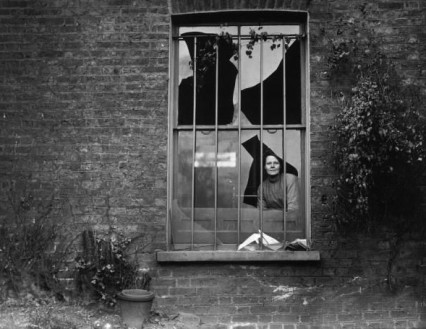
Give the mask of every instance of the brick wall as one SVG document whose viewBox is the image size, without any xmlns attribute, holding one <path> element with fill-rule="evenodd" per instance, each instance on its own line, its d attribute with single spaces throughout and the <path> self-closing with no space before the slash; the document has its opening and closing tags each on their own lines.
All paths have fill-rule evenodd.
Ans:
<svg viewBox="0 0 426 329">
<path fill-rule="evenodd" d="M 335 31 L 336 21 L 360 14 L 360 5 L 368 10 L 367 23 L 374 29 L 378 44 L 395 62 L 402 76 L 426 90 L 425 51 L 425 5 L 424 1 L 267 0 L 204 1 L 98 0 L 90 1 L 68 0 L 0 0 L 0 216 L 8 216 L 10 210 L 7 194 L 11 188 L 17 196 L 31 194 L 41 199 L 54 195 L 55 215 L 75 233 L 85 227 L 107 228 L 115 224 L 130 234 L 145 234 L 154 240 L 150 250 L 165 248 L 167 111 L 167 92 L 170 13 L 247 9 L 308 10 L 310 14 L 311 45 L 312 235 L 315 249 L 321 251 L 321 263 L 251 264 L 202 264 L 160 265 L 155 263 L 153 253 L 144 254 L 142 259 L 152 267 L 154 277 L 152 289 L 156 292 L 155 307 L 168 312 L 183 311 L 195 313 L 205 322 L 233 328 L 426 328 L 425 265 L 426 259 L 424 242 L 413 239 L 398 254 L 395 276 L 408 287 L 392 296 L 385 291 L 390 239 L 385 233 L 375 239 L 364 237 L 343 238 L 335 232 L 325 200 L 330 190 L 332 173 L 327 159 L 329 140 L 326 131 L 338 109 L 338 100 L 333 98 L 327 76 L 327 40 Z"/>
<path fill-rule="evenodd" d="M 18 1 L 0 1 L 1 67 L 1 171 L 3 192 L 12 186 L 19 190 L 30 189 L 34 195 L 54 194 L 61 207 L 60 216 L 75 224 L 102 225 L 125 223 L 132 230 L 147 231 L 155 235 L 164 224 L 166 185 L 167 91 L 169 18 L 167 2 L 131 1 Z M 7 205 L 3 193 L 2 208 Z"/>
</svg>

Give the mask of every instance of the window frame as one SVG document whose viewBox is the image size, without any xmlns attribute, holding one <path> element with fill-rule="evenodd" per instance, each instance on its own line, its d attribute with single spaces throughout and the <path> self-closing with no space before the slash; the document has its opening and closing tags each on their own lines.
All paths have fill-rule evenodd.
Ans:
<svg viewBox="0 0 426 329">
<path fill-rule="evenodd" d="M 170 250 L 171 244 L 171 218 L 173 183 L 174 131 L 176 116 L 175 110 L 177 106 L 178 85 L 175 78 L 179 75 L 179 67 L 176 63 L 177 53 L 174 39 L 180 26 L 196 25 L 200 26 L 216 24 L 258 24 L 262 25 L 273 24 L 297 24 L 303 27 L 305 36 L 303 41 L 304 45 L 301 49 L 302 67 L 301 99 L 302 119 L 300 126 L 304 127 L 304 140 L 302 152 L 304 158 L 301 163 L 304 173 L 302 181 L 304 192 L 302 203 L 305 225 L 305 237 L 309 242 L 311 238 L 311 211 L 310 170 L 310 128 L 309 51 L 309 18 L 307 12 L 299 11 L 280 11 L 264 10 L 260 11 L 235 11 L 200 13 L 171 15 L 171 27 L 169 43 L 170 52 L 169 61 L 168 128 L 167 207 L 166 230 L 166 251 L 157 251 L 157 258 L 158 262 L 213 261 L 313 261 L 319 260 L 319 251 L 277 251 L 261 250 L 256 252 L 231 250 L 187 251 Z M 292 126 L 284 125 L 283 132 L 287 130 Z"/>
</svg>

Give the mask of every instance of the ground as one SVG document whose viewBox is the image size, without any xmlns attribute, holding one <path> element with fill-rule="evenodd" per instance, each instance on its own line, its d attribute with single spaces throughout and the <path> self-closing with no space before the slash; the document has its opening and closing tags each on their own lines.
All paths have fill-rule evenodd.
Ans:
<svg viewBox="0 0 426 329">
<path fill-rule="evenodd" d="M 59 302 L 52 300 L 9 300 L 0 305 L 0 329 L 69 329 L 93 329 L 97 323 L 108 323 L 112 324 L 111 328 L 124 328 L 118 315 L 114 312 L 108 312 L 98 307 L 71 302 Z"/>
<path fill-rule="evenodd" d="M 9 299 L 0 305 L 0 329 L 130 329 L 127 325 L 123 323 L 119 314 L 119 308 L 110 309 L 96 303 L 88 303 L 80 301 L 66 302 L 59 302 L 53 299 L 47 299 L 39 300 L 32 298 L 24 298 L 22 299 Z M 200 320 L 195 316 L 187 314 L 175 314 L 169 315 L 153 312 L 150 318 L 144 326 L 143 329 L 184 329 L 197 328 Z"/>
</svg>

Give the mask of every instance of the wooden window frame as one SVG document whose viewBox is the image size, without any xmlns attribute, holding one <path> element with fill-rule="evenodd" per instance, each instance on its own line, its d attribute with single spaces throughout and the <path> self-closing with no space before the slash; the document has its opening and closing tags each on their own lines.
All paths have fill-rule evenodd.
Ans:
<svg viewBox="0 0 426 329">
<path fill-rule="evenodd" d="M 173 173 L 173 156 L 174 148 L 173 141 L 176 100 L 178 86 L 175 82 L 175 78 L 178 73 L 176 62 L 176 54 L 173 37 L 176 33 L 178 27 L 184 25 L 208 25 L 221 23 L 240 24 L 248 23 L 253 24 L 266 24 L 270 23 L 281 24 L 298 24 L 304 27 L 305 38 L 301 56 L 303 60 L 301 97 L 302 101 L 302 109 L 305 113 L 302 117 L 302 125 L 304 125 L 304 145 L 302 164 L 304 171 L 303 187 L 305 192 L 303 203 L 304 207 L 303 212 L 305 219 L 305 231 L 306 239 L 310 241 L 311 237 L 310 168 L 310 140 L 309 61 L 309 20 L 308 13 L 303 11 L 279 11 L 266 10 L 262 11 L 233 11 L 187 14 L 172 15 L 172 21 L 170 37 L 169 82 L 168 149 L 167 196 L 166 251 L 157 251 L 157 262 L 197 262 L 201 261 L 214 262 L 279 261 L 318 261 L 320 256 L 318 251 L 270 251 L 266 250 L 252 251 L 220 250 L 198 251 L 180 251 L 170 250 L 171 240 L 171 232 L 170 228 L 171 218 L 170 212 L 172 207 L 171 200 Z M 292 127 L 284 124 L 283 132 Z"/>
</svg>

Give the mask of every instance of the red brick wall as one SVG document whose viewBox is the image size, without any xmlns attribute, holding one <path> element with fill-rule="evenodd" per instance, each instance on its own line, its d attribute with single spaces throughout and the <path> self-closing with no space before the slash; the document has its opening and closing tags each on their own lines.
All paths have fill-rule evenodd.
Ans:
<svg viewBox="0 0 426 329">
<path fill-rule="evenodd" d="M 57 216 L 75 232 L 87 226 L 103 229 L 115 224 L 130 234 L 145 234 L 154 240 L 150 250 L 165 248 L 167 111 L 167 91 L 170 14 L 218 10 L 251 9 L 308 10 L 310 14 L 311 69 L 312 233 L 315 248 L 321 252 L 321 262 L 310 264 L 291 263 L 279 264 L 198 264 L 160 265 L 155 263 L 153 253 L 144 254 L 143 260 L 151 266 L 154 278 L 152 288 L 156 292 L 155 307 L 168 311 L 184 311 L 199 314 L 203 321 L 243 328 L 418 328 L 426 326 L 425 244 L 414 240 L 406 244 L 398 257 L 395 275 L 410 287 L 393 296 L 386 294 L 385 283 L 389 253 L 389 236 L 383 235 L 374 240 L 365 237 L 345 238 L 335 232 L 324 197 L 330 192 L 332 173 L 327 157 L 330 140 L 326 132 L 338 108 L 338 101 L 332 97 L 327 73 L 327 41 L 335 31 L 335 22 L 340 18 L 359 15 L 359 6 L 366 3 L 369 15 L 367 23 L 374 28 L 378 44 L 395 62 L 400 72 L 407 80 L 418 84 L 426 91 L 425 50 L 425 1 L 276 0 L 157 1 L 145 0 L 69 1 L 65 0 L 0 0 L 0 217 L 10 213 L 6 192 L 12 188 L 18 193 L 30 193 L 40 198 L 54 195 Z M 265 324 L 257 327 L 250 323 Z"/>
</svg>

